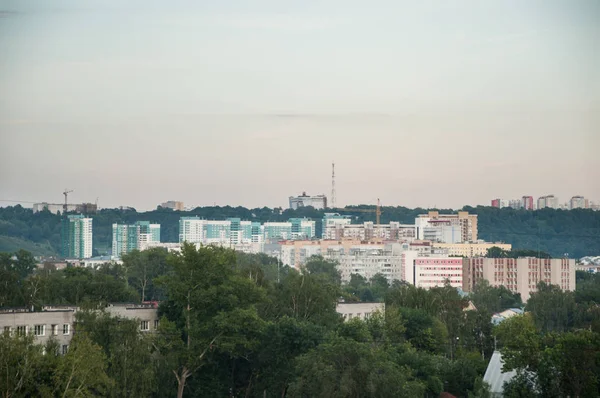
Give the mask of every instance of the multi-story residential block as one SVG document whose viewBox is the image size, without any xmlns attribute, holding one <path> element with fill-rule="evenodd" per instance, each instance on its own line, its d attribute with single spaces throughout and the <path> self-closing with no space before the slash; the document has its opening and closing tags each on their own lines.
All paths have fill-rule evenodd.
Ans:
<svg viewBox="0 0 600 398">
<path fill-rule="evenodd" d="M 415 238 L 415 226 L 402 224 L 398 222 L 391 222 L 388 224 L 375 224 L 372 222 L 365 222 L 361 224 L 351 224 L 344 221 L 337 223 L 334 221 L 324 227 L 323 233 L 324 239 L 335 239 L 333 240 L 348 239 L 365 241 L 376 240 L 411 240 Z M 337 219 L 340 220 L 347 220 L 345 219 Z"/>
<path fill-rule="evenodd" d="M 18 308 L 0 309 L 0 332 L 12 334 L 24 334 L 33 333 L 36 344 L 44 344 L 52 338 L 58 342 L 60 353 L 65 354 L 77 329 L 76 314 L 79 308 L 75 306 L 44 306 L 41 311 L 30 311 L 25 308 Z M 154 304 L 111 304 L 104 310 L 113 316 L 139 320 L 139 327 L 141 332 L 148 332 L 157 330 L 159 321 L 158 310 Z"/>
<path fill-rule="evenodd" d="M 289 207 L 294 210 L 299 208 L 311 206 L 316 209 L 323 209 L 327 208 L 327 199 L 325 195 L 308 196 L 304 191 L 302 195 L 294 197 L 292 196 L 289 197 Z"/>
<path fill-rule="evenodd" d="M 376 274 L 383 274 L 391 284 L 395 280 L 401 280 L 402 276 L 401 251 L 401 244 L 387 244 L 383 245 L 371 244 L 361 244 L 350 247 L 348 250 L 341 245 L 332 246 L 328 247 L 326 251 L 322 251 L 322 256 L 326 259 L 334 261 L 338 263 L 338 267 L 343 282 L 349 282 L 352 274 L 358 274 L 368 279 L 372 278 Z"/>
<path fill-rule="evenodd" d="M 436 211 L 431 211 L 427 214 L 419 215 L 415 220 L 416 234 L 416 238 L 420 240 L 434 240 L 440 242 L 453 243 L 470 242 L 477 241 L 477 215 L 473 215 L 460 210 L 457 214 L 440 214 Z"/>
<path fill-rule="evenodd" d="M 434 248 L 446 250 L 448 255 L 452 256 L 469 257 L 476 257 L 485 256 L 489 248 L 498 247 L 509 252 L 512 248 L 512 244 L 500 243 L 493 243 L 481 241 L 477 242 L 457 243 L 445 243 L 433 242 L 432 245 Z"/>
<path fill-rule="evenodd" d="M 322 238 L 329 240 L 340 240 L 343 236 L 343 230 L 344 226 L 350 225 L 352 221 L 351 217 L 346 215 L 341 215 L 337 213 L 325 213 L 322 223 Z"/>
<path fill-rule="evenodd" d="M 61 235 L 62 241 L 62 256 L 65 258 L 71 258 L 82 259 L 92 257 L 92 218 L 87 218 L 82 215 L 69 215 L 63 218 Z"/>
<path fill-rule="evenodd" d="M 589 208 L 589 201 L 582 196 L 573 196 L 570 200 L 569 204 L 569 208 L 571 209 L 582 208 Z"/>
<path fill-rule="evenodd" d="M 179 238 L 180 243 L 214 244 L 224 246 L 233 247 L 237 245 L 247 245 L 253 243 L 260 243 L 269 241 L 295 239 L 312 239 L 315 235 L 315 222 L 306 218 L 295 218 L 285 222 L 267 222 L 262 225 L 258 222 L 244 221 L 238 218 L 231 218 L 220 221 L 199 219 L 199 217 L 182 217 L 180 221 Z"/>
<path fill-rule="evenodd" d="M 83 203 L 79 204 L 66 204 L 66 212 L 74 212 L 86 214 L 91 214 L 97 212 L 97 205 L 92 203 Z M 40 212 L 46 210 L 54 214 L 63 213 L 65 204 L 55 204 L 44 202 L 40 203 L 35 203 L 33 206 L 33 213 Z"/>
<path fill-rule="evenodd" d="M 160 242 L 160 224 L 152 224 L 147 221 L 139 221 L 132 225 L 122 224 L 113 224 L 112 229 L 112 257 L 116 259 L 134 250 L 146 250 L 150 244 L 156 243 Z"/>
<path fill-rule="evenodd" d="M 166 201 L 168 202 L 161 203 L 159 207 L 171 209 L 177 211 L 183 211 L 184 209 L 184 202 L 178 201 Z"/>
<path fill-rule="evenodd" d="M 453 287 L 462 288 L 463 284 L 463 259 L 455 257 L 439 257 L 434 255 L 425 257 L 421 256 L 417 256 L 405 255 L 401 266 L 405 267 L 404 276 L 406 281 L 418 287 L 429 289 L 435 287 L 440 287 L 448 283 Z"/>
<path fill-rule="evenodd" d="M 463 266 L 463 291 L 471 292 L 478 281 L 485 279 L 493 286 L 504 286 L 513 292 L 519 293 L 524 301 L 528 300 L 531 293 L 537 291 L 537 284 L 542 281 L 559 286 L 563 290 L 572 292 L 575 288 L 575 260 L 566 258 L 544 259 L 528 257 L 519 259 L 505 258 L 476 258 L 464 259 Z"/>
<path fill-rule="evenodd" d="M 534 210 L 534 206 L 533 197 L 531 196 L 523 196 L 521 200 L 521 207 L 526 210 Z"/>
<path fill-rule="evenodd" d="M 538 197 L 537 205 L 537 209 L 550 208 L 554 209 L 558 209 L 559 207 L 559 202 L 558 198 L 553 195 L 547 195 L 539 198 Z"/>
</svg>

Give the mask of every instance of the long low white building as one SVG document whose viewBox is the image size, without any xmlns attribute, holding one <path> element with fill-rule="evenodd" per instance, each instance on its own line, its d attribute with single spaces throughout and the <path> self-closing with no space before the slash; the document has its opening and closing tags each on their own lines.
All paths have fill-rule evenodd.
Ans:
<svg viewBox="0 0 600 398">
<path fill-rule="evenodd" d="M 35 343 L 44 344 L 53 337 L 59 344 L 61 353 L 66 353 L 76 329 L 76 314 L 80 309 L 75 306 L 46 306 L 40 311 L 30 311 L 26 309 L 0 309 L 0 330 L 5 333 L 27 334 L 32 333 L 35 338 Z M 158 327 L 159 318 L 156 306 L 152 304 L 111 304 L 104 309 L 110 315 L 130 319 L 138 319 L 140 331 L 146 332 L 155 331 Z"/>
</svg>

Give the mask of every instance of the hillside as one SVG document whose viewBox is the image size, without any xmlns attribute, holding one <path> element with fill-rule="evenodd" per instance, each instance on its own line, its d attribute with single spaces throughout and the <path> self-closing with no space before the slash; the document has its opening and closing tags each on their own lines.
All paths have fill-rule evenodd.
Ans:
<svg viewBox="0 0 600 398">
<path fill-rule="evenodd" d="M 509 209 L 500 209 L 480 206 L 475 208 L 466 206 L 464 209 L 479 216 L 479 238 L 491 241 L 502 241 L 513 244 L 514 248 L 540 250 L 559 257 L 568 252 L 570 257 L 578 258 L 587 255 L 600 255 L 600 212 L 582 209 L 568 211 L 548 209 L 529 211 Z M 110 253 L 112 229 L 112 223 L 132 223 L 136 221 L 151 221 L 161 224 L 161 240 L 167 242 L 178 242 L 179 218 L 183 216 L 197 216 L 208 219 L 222 219 L 233 217 L 262 222 L 271 221 L 282 221 L 292 217 L 310 217 L 317 221 L 317 236 L 321 234 L 321 220 L 325 212 L 309 208 L 290 210 L 263 208 L 226 207 L 201 207 L 188 212 L 177 212 L 163 209 L 147 212 L 137 212 L 132 210 L 104 209 L 94 216 L 94 249 L 100 254 Z M 38 254 L 51 254 L 60 250 L 60 216 L 45 212 L 33 214 L 32 210 L 17 206 L 0 208 L 0 251 L 14 251 L 20 248 L 24 248 Z M 427 209 L 410 209 L 403 207 L 383 207 L 381 219 L 383 223 L 398 221 L 402 223 L 413 223 L 416 215 L 426 213 Z M 348 213 L 354 216 L 356 222 L 374 221 L 374 213 Z M 357 206 L 357 208 L 369 208 L 369 206 Z M 446 214 L 452 210 L 440 210 Z"/>
</svg>

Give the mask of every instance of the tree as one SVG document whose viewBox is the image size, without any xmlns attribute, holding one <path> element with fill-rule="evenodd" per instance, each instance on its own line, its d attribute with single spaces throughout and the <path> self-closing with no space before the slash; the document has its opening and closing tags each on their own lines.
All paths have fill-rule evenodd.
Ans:
<svg viewBox="0 0 600 398">
<path fill-rule="evenodd" d="M 165 274 L 167 266 L 167 251 L 162 248 L 153 248 L 141 252 L 136 250 L 126 254 L 122 258 L 125 269 L 126 267 L 129 283 L 137 289 L 140 295 L 140 301 L 155 300 L 162 298 L 161 292 L 155 289 L 153 281 L 156 277 Z"/>
<path fill-rule="evenodd" d="M 235 274 L 236 259 L 234 250 L 211 246 L 196 248 L 189 244 L 183 244 L 181 255 L 169 257 L 171 271 L 157 280 L 164 288 L 169 299 L 162 305 L 163 311 L 172 324 L 165 324 L 162 330 L 166 343 L 162 346 L 169 348 L 168 352 L 162 352 L 167 356 L 174 356 L 172 363 L 177 365 L 172 371 L 178 382 L 178 397 L 182 397 L 188 379 L 202 367 L 206 354 L 214 350 L 227 353 L 233 358 L 246 354 L 246 350 L 256 346 L 264 323 L 258 316 L 255 305 L 263 299 L 264 291 L 256 285 L 253 280 Z M 177 336 L 176 327 L 181 329 L 181 337 Z"/>
<path fill-rule="evenodd" d="M 87 335 L 82 333 L 75 335 L 67 353 L 58 365 L 55 375 L 55 392 L 57 396 L 65 397 L 92 396 L 105 395 L 113 381 L 106 375 L 106 364 L 105 357 L 100 347 L 92 342 Z"/>
<path fill-rule="evenodd" d="M 322 275 L 324 276 L 333 283 L 337 285 L 341 285 L 341 274 L 338 270 L 335 262 L 326 260 L 322 257 L 318 256 L 312 256 L 306 263 L 304 267 L 310 274 L 315 275 Z"/>
<path fill-rule="evenodd" d="M 33 395 L 36 390 L 36 379 L 43 359 L 41 346 L 34 345 L 33 340 L 33 335 L 18 335 L 12 336 L 5 332 L 0 335 L 0 386 L 1 396 L 6 398 L 13 397 Z"/>
<path fill-rule="evenodd" d="M 377 273 L 370 279 L 370 283 L 371 289 L 373 293 L 373 297 L 374 301 L 384 301 L 386 295 L 389 288 L 389 283 L 386 277 L 382 273 Z"/>
<path fill-rule="evenodd" d="M 564 331 L 568 330 L 573 326 L 576 307 L 575 298 L 573 293 L 568 291 L 562 291 L 557 285 L 549 285 L 543 282 L 539 282 L 536 293 L 532 293 L 527 303 L 526 310 L 531 312 L 532 316 L 537 328 L 543 332 L 556 331 Z"/>
<path fill-rule="evenodd" d="M 521 308 L 523 304 L 519 293 L 513 293 L 503 286 L 497 287 L 491 286 L 487 280 L 483 279 L 475 284 L 473 291 L 470 297 L 477 309 L 493 313 L 500 312 L 509 308 Z"/>
</svg>

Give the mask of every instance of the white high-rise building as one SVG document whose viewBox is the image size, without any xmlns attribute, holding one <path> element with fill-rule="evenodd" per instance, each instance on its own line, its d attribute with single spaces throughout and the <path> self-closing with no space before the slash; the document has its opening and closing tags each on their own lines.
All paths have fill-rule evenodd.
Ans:
<svg viewBox="0 0 600 398">
<path fill-rule="evenodd" d="M 316 209 L 323 209 L 327 208 L 327 199 L 325 195 L 308 196 L 304 191 L 302 195 L 294 197 L 290 196 L 289 199 L 289 204 L 290 208 L 295 210 L 299 208 L 311 206 Z"/>
<path fill-rule="evenodd" d="M 550 208 L 554 209 L 558 209 L 559 207 L 559 202 L 558 198 L 553 195 L 547 195 L 539 198 L 538 197 L 537 205 L 537 209 Z"/>
<path fill-rule="evenodd" d="M 420 240 L 430 240 L 445 243 L 455 243 L 472 242 L 477 241 L 478 229 L 477 216 L 464 211 L 460 211 L 456 214 L 440 214 L 436 211 L 431 211 L 427 214 L 419 215 L 415 220 L 416 238 Z"/>
<path fill-rule="evenodd" d="M 587 199 L 586 199 L 582 196 L 573 196 L 570 200 L 569 207 L 570 209 L 583 208 L 589 208 L 589 203 Z"/>
<path fill-rule="evenodd" d="M 92 218 L 87 218 L 82 215 L 70 215 L 62 219 L 62 254 L 64 258 L 72 258 L 83 259 L 92 257 Z"/>
</svg>

